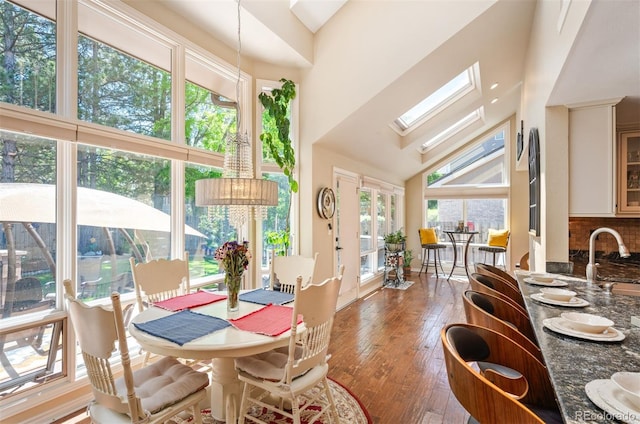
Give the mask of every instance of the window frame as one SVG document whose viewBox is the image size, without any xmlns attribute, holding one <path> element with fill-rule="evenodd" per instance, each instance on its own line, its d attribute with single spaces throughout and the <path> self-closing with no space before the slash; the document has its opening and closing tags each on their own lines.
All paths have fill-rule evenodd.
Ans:
<svg viewBox="0 0 640 424">
<path fill-rule="evenodd" d="M 124 3 L 105 3 L 99 0 L 51 1 L 57 5 L 57 16 L 53 19 L 57 25 L 56 58 L 56 113 L 48 113 L 0 102 L 3 129 L 55 139 L 58 146 L 57 159 L 57 216 L 62 217 L 57 224 L 56 250 L 58 254 L 56 272 L 57 289 L 56 298 L 56 309 L 47 314 L 35 314 L 26 321 L 34 324 L 44 316 L 47 320 L 65 322 L 67 316 L 64 305 L 62 283 L 64 279 L 76 279 L 76 217 L 74 205 L 76 194 L 76 169 L 77 143 L 120 149 L 129 152 L 162 157 L 171 160 L 171 257 L 180 258 L 184 249 L 184 240 L 181 235 L 184 224 L 184 168 L 187 163 L 223 168 L 224 157 L 220 154 L 186 146 L 184 142 L 184 91 L 186 60 L 188 54 L 202 59 L 199 71 L 207 71 L 228 86 L 235 86 L 238 77 L 237 66 L 223 61 L 212 53 L 166 28 Z M 77 68 L 78 7 L 80 1 L 113 20 L 160 43 L 169 50 L 172 81 L 171 108 L 171 140 L 168 141 L 77 120 Z M 0 407 L 8 417 L 20 414 L 35 406 L 33 402 L 26 404 L 22 401 L 38 392 L 48 399 L 86 385 L 86 377 L 76 372 L 75 339 L 73 331 L 65 331 L 63 356 L 68 359 L 67 366 L 68 374 L 66 378 L 48 382 L 0 400 Z M 239 101 L 243 116 L 241 131 L 250 132 L 253 107 L 251 92 L 253 77 L 241 71 L 239 85 L 240 97 Z M 0 323 L 3 331 L 14 331 L 24 325 L 22 321 L 8 320 Z M 29 0 L 12 0 L 11 2 L 32 11 Z M 79 408 L 88 401 L 86 395 L 74 400 Z M 195 286 L 216 281 L 215 277 L 191 283 Z M 135 300 L 123 295 L 123 306 Z M 292 119 L 292 124 L 297 138 L 297 125 Z M 253 141 L 253 148 L 257 149 L 259 144 Z M 215 91 L 224 93 L 229 90 L 218 90 L 212 87 Z M 253 163 L 258 176 L 258 164 Z M 108 40 L 98 39 L 109 45 Z M 135 362 L 142 358 L 131 358 Z M 254 278 L 250 269 L 249 277 Z M 124 53 L 133 53 L 123 49 Z"/>
</svg>

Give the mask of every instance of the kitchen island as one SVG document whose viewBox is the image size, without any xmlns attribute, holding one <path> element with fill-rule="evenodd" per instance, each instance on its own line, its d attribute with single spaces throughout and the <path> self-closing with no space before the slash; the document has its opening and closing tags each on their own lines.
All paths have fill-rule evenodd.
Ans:
<svg viewBox="0 0 640 424">
<path fill-rule="evenodd" d="M 541 287 L 524 282 L 529 272 L 517 271 L 516 275 L 541 350 L 553 385 L 561 412 L 566 423 L 607 423 L 621 422 L 640 423 L 640 411 L 636 416 L 626 417 L 606 412 L 594 404 L 586 394 L 585 387 L 589 382 L 599 379 L 609 379 L 613 373 L 620 371 L 640 372 L 640 327 L 631 324 L 631 316 L 640 317 L 640 296 L 628 296 L 607 293 L 595 284 L 589 284 L 583 279 L 558 275 L 557 278 L 568 283 L 567 289 L 575 291 L 578 298 L 586 300 L 590 305 L 580 308 L 551 305 L 534 300 L 531 296 L 539 292 Z M 561 313 L 570 311 L 590 313 L 611 319 L 615 323 L 613 327 L 625 336 L 623 341 L 597 341 L 585 340 L 551 331 L 543 325 L 543 321 L 550 318 L 560 317 Z"/>
</svg>

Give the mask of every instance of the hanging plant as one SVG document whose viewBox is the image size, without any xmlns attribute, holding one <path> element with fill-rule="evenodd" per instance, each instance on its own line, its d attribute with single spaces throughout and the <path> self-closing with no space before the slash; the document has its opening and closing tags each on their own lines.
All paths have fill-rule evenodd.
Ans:
<svg viewBox="0 0 640 424">
<path fill-rule="evenodd" d="M 264 132 L 260 135 L 260 139 L 267 147 L 272 157 L 288 179 L 291 192 L 298 193 L 298 182 L 294 179 L 295 159 L 295 153 L 289 136 L 290 130 L 290 121 L 288 115 L 288 110 L 291 100 L 295 99 L 296 93 L 295 84 L 291 81 L 283 78 L 279 81 L 283 83 L 281 89 L 274 89 L 269 93 L 264 92 L 259 94 L 259 99 L 266 113 L 274 120 L 277 131 L 275 135 L 269 132 Z"/>
<path fill-rule="evenodd" d="M 266 113 L 274 122 L 276 131 L 265 131 L 260 135 L 260 139 L 267 148 L 276 163 L 281 169 L 288 180 L 291 193 L 297 193 L 299 187 L 294 175 L 296 160 L 292 142 L 289 136 L 290 132 L 289 105 L 296 95 L 295 83 L 284 78 L 280 80 L 282 87 L 278 89 L 274 89 L 269 93 L 260 93 L 258 97 Z M 267 233 L 267 241 L 277 247 L 276 253 L 283 256 L 287 254 L 290 243 L 290 223 L 289 219 L 291 206 L 291 197 L 287 209 L 285 229 L 280 231 L 272 231 Z"/>
</svg>

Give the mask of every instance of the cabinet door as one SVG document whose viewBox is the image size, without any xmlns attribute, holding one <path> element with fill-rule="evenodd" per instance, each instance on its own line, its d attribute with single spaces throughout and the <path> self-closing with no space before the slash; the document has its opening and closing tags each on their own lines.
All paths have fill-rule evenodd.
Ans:
<svg viewBox="0 0 640 424">
<path fill-rule="evenodd" d="M 569 212 L 570 216 L 601 217 L 611 217 L 615 215 L 617 173 L 616 168 L 616 142 L 614 129 L 615 115 L 615 109 L 613 105 L 608 104 L 571 109 L 569 113 Z"/>
<path fill-rule="evenodd" d="M 640 132 L 620 133 L 620 195 L 618 207 L 620 213 L 631 213 L 640 214 Z"/>
</svg>

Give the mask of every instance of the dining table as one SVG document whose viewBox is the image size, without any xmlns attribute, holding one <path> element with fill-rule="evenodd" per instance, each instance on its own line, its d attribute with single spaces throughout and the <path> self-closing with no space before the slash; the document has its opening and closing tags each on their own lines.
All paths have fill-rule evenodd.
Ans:
<svg viewBox="0 0 640 424">
<path fill-rule="evenodd" d="M 273 307 L 292 309 L 293 295 L 261 289 L 256 290 L 241 290 L 239 308 L 235 313 L 227 311 L 226 292 L 214 292 L 216 296 L 220 296 L 217 301 L 198 306 L 193 306 L 179 310 L 170 310 L 163 307 L 152 305 L 134 317 L 128 327 L 131 336 L 136 339 L 142 349 L 159 355 L 198 360 L 211 360 L 211 414 L 215 419 L 229 423 L 235 423 L 238 415 L 243 385 L 239 379 L 234 362 L 235 358 L 257 354 L 288 345 L 290 334 L 291 312 L 285 321 L 287 329 L 278 335 L 269 335 L 237 328 L 231 324 L 235 320 L 243 320 Z M 164 323 L 170 319 L 182 319 L 181 313 L 188 319 L 194 318 L 212 321 L 214 326 L 218 325 L 217 329 L 191 340 L 181 338 L 184 334 L 168 337 L 169 328 L 173 326 L 180 328 L 181 323 Z M 258 303 L 242 300 L 247 296 L 261 291 L 265 300 Z M 185 321 L 183 334 L 202 326 L 197 323 Z M 299 323 L 300 331 L 304 329 L 303 324 Z M 276 300 L 277 305 L 272 304 L 270 299 Z M 290 301 L 281 300 L 288 296 Z"/>
<path fill-rule="evenodd" d="M 635 321 L 640 318 L 640 296 L 614 294 L 595 283 L 573 276 L 553 274 L 553 281 L 544 283 L 531 278 L 530 272 L 514 271 L 516 275 L 535 334 L 545 362 L 563 420 L 568 424 L 579 423 L 620 423 L 640 424 L 640 409 L 635 409 L 610 380 L 615 372 L 640 372 L 640 324 Z M 566 312 L 582 312 L 607 318 L 615 324 L 601 334 L 585 335 L 563 324 L 562 314 Z M 563 288 L 577 293 L 571 301 L 559 301 L 546 298 L 539 291 L 545 286 Z"/>
</svg>

